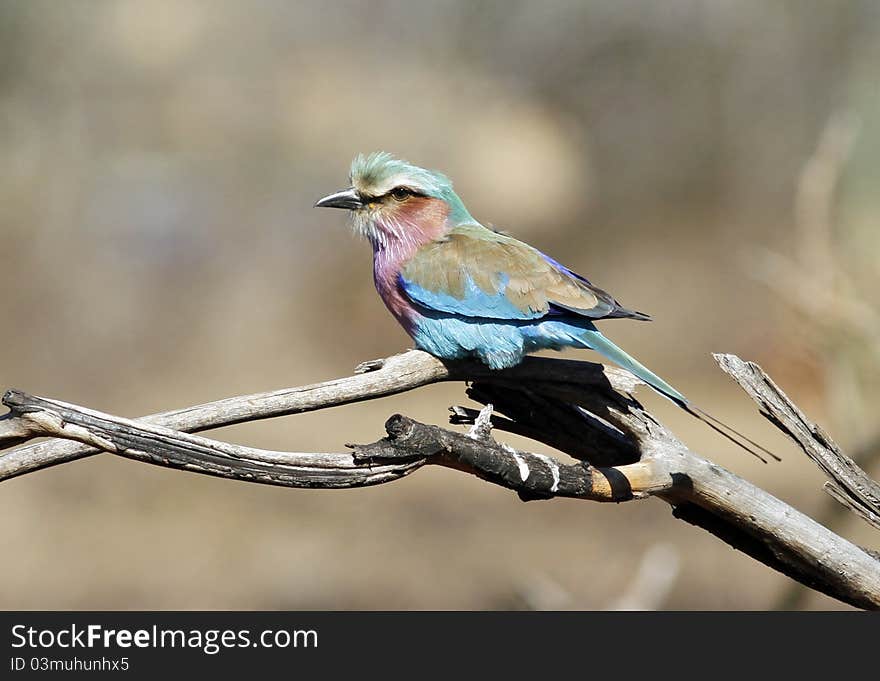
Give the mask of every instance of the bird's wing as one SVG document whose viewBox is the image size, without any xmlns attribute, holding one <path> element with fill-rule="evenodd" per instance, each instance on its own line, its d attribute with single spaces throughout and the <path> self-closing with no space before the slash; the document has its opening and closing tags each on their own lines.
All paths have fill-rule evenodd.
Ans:
<svg viewBox="0 0 880 681">
<path fill-rule="evenodd" d="M 402 291 L 416 304 L 435 311 L 473 317 L 518 320 L 528 320 L 556 314 L 574 314 L 596 319 L 607 317 L 629 317 L 646 320 L 646 315 L 626 310 L 611 296 L 530 246 L 511 237 L 479 227 L 460 227 L 451 231 L 445 238 L 422 247 L 402 268 L 399 281 Z"/>
</svg>

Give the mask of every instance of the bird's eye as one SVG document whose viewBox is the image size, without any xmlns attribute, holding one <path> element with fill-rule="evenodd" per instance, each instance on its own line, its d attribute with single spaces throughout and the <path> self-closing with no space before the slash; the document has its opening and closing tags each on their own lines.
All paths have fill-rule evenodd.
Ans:
<svg viewBox="0 0 880 681">
<path fill-rule="evenodd" d="M 390 194 L 395 200 L 400 201 L 406 200 L 408 198 L 413 195 L 413 191 L 406 187 L 401 186 L 395 188 L 391 190 Z"/>
</svg>

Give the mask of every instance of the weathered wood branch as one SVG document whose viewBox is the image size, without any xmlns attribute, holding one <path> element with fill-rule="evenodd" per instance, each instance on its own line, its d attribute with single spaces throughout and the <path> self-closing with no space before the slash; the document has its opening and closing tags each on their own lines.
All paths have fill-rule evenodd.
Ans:
<svg viewBox="0 0 880 681">
<path fill-rule="evenodd" d="M 515 369 L 496 373 L 473 363 L 444 364 L 424 353 L 412 352 L 367 364 L 366 373 L 311 386 L 235 398 L 134 421 L 10 390 L 3 400 L 12 413 L 0 421 L 0 445 L 46 435 L 77 441 L 62 443 L 56 440 L 19 447 L 0 457 L 0 480 L 102 450 L 159 465 L 254 482 L 301 487 L 348 487 L 391 482 L 427 464 L 455 468 L 516 491 L 525 500 L 563 496 L 600 501 L 620 501 L 655 496 L 672 505 L 675 516 L 705 529 L 749 555 L 811 587 L 857 607 L 880 608 L 880 561 L 766 492 L 690 451 L 630 395 L 638 383 L 628 373 L 585 362 L 530 357 Z M 495 414 L 455 407 L 453 420 L 475 426 L 468 435 L 416 422 L 399 415 L 388 420 L 385 438 L 347 453 L 309 454 L 267 451 L 219 442 L 186 432 L 370 399 L 445 380 L 472 380 L 468 394 L 479 402 L 495 404 Z M 567 465 L 552 457 L 517 450 L 495 441 L 489 433 L 489 424 L 533 437 L 581 460 Z"/>
<path fill-rule="evenodd" d="M 673 488 L 673 479 L 663 467 L 649 460 L 616 467 L 598 468 L 585 463 L 566 465 L 549 456 L 521 451 L 495 441 L 486 430 L 482 435 L 478 430 L 466 435 L 435 426 L 423 424 L 401 415 L 394 415 L 386 424 L 387 437 L 375 443 L 355 447 L 355 458 L 365 462 L 384 463 L 421 457 L 426 461 L 471 473 L 487 481 L 516 491 L 525 499 L 545 499 L 555 497 L 579 498 L 597 501 L 618 502 L 640 499 Z"/>
<path fill-rule="evenodd" d="M 844 586 L 837 581 L 846 573 L 852 575 L 853 570 L 863 571 L 871 584 L 880 583 L 880 563 L 869 552 L 855 546 L 763 490 L 692 452 L 632 398 L 626 402 L 606 400 L 604 410 L 594 413 L 578 408 L 582 421 L 579 427 L 569 422 L 571 437 L 588 440 L 611 425 L 628 434 L 636 444 L 640 461 L 651 459 L 666 466 L 674 481 L 673 489 L 655 494 L 672 506 L 674 516 L 706 530 L 742 552 L 809 587 L 860 607 L 880 608 L 876 586 L 870 586 L 869 602 L 849 591 L 852 585 Z M 558 447 L 557 435 L 541 430 L 541 411 L 525 407 L 530 395 L 516 397 L 511 408 L 507 402 L 508 390 L 477 381 L 467 393 L 479 401 L 492 403 L 497 411 L 517 417 L 517 427 L 535 433 L 537 439 Z M 601 453 L 602 460 L 630 461 L 631 448 L 609 436 Z M 833 564 L 844 571 L 833 577 L 826 569 L 829 555 Z M 575 457 L 580 455 L 584 445 L 578 444 L 573 450 L 563 449 Z M 550 399 L 551 406 L 557 409 L 572 405 Z M 856 560 L 847 566 L 847 553 Z"/>
<path fill-rule="evenodd" d="M 826 490 L 833 498 L 874 527 L 880 530 L 880 485 L 875 481 L 851 458 L 845 454 L 823 429 L 806 417 L 803 413 L 757 364 L 744 361 L 735 355 L 719 354 L 715 356 L 722 369 L 734 378 L 737 382 L 756 403 L 761 413 L 786 435 L 791 438 L 830 479 L 825 485 Z"/>
<path fill-rule="evenodd" d="M 534 380 L 562 385 L 586 386 L 610 396 L 616 390 L 631 391 L 638 383 L 629 373 L 612 368 L 605 372 L 599 364 L 529 357 L 517 367 L 501 372 L 492 372 L 480 363 L 463 362 L 448 365 L 424 352 L 413 351 L 364 363 L 355 369 L 355 375 L 315 384 L 235 397 L 143 417 L 140 421 L 188 433 L 193 433 L 246 422 L 302 413 L 374 399 L 404 392 L 429 384 L 452 380 L 471 380 L 483 378 L 512 385 Z M 15 448 L 0 456 L 0 481 L 100 453 L 101 449 L 67 441 L 53 440 Z M 0 419 L 0 450 L 21 444 L 28 436 L 20 431 L 22 423 L 8 417 Z"/>
<path fill-rule="evenodd" d="M 401 415 L 392 416 L 385 425 L 389 436 L 369 445 L 353 446 L 353 453 L 301 453 L 264 450 L 217 441 L 11 390 L 2 399 L 33 436 L 48 436 L 70 439 L 124 457 L 161 466 L 244 481 L 292 487 L 350 488 L 391 482 L 426 464 L 436 464 L 469 472 L 530 497 L 566 497 L 605 501 L 627 501 L 671 488 L 672 482 L 667 473 L 645 461 L 611 470 L 598 469 L 583 463 L 566 465 L 549 456 L 520 451 L 492 440 L 487 431 L 467 435 L 420 423 Z"/>
<path fill-rule="evenodd" d="M 413 459 L 374 466 L 360 466 L 351 453 L 302 453 L 270 451 L 222 442 L 147 423 L 129 420 L 57 401 L 29 395 L 20 391 L 10 390 L 3 397 L 4 404 L 9 407 L 32 436 L 60 437 L 125 457 L 158 465 L 228 478 L 292 487 L 344 488 L 378 484 L 397 479 L 424 464 L 424 460 Z"/>
</svg>

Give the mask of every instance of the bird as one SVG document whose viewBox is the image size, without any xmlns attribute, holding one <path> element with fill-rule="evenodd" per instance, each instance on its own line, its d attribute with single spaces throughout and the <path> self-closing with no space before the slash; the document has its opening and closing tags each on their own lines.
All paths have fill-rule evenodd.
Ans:
<svg viewBox="0 0 880 681">
<path fill-rule="evenodd" d="M 452 181 L 441 172 L 416 166 L 385 151 L 357 155 L 351 163 L 348 187 L 319 199 L 314 206 L 349 210 L 354 231 L 368 240 L 372 248 L 374 285 L 385 306 L 414 341 L 415 347 L 443 360 L 475 358 L 497 371 L 515 366 L 529 353 L 547 349 L 579 348 L 592 350 L 635 375 L 652 389 L 765 462 L 765 458 L 720 428 L 725 428 L 772 457 L 778 457 L 693 404 L 685 395 L 607 338 L 594 324 L 607 319 L 652 320 L 648 314 L 624 307 L 612 295 L 533 246 L 475 220 L 454 190 Z"/>
</svg>

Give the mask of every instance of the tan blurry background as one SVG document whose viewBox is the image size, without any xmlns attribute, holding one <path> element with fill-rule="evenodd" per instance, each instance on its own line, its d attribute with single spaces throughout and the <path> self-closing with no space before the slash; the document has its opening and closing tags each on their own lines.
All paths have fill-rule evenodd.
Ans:
<svg viewBox="0 0 880 681">
<path fill-rule="evenodd" d="M 84 2 L 0 1 L 0 384 L 129 416 L 347 375 L 358 362 L 410 347 L 372 289 L 369 248 L 349 234 L 342 213 L 311 209 L 315 199 L 344 185 L 351 156 L 380 148 L 448 173 L 474 215 L 531 242 L 657 320 L 652 325 L 608 321 L 602 329 L 701 404 L 782 453 L 784 463 L 763 467 L 649 393 L 642 396 L 692 447 L 819 518 L 829 509 L 818 472 L 753 411 L 752 405 L 715 366 L 709 352 L 728 351 L 759 362 L 850 452 L 878 438 L 867 408 L 878 399 L 878 174 L 880 155 L 880 13 L 876 3 L 689 0 L 498 2 L 234 2 L 183 0 Z M 393 485 L 346 492 L 277 489 L 179 473 L 103 456 L 4 482 L 0 496 L 1 608 L 367 608 L 606 608 L 619 606 L 646 572 L 656 583 L 637 606 L 680 609 L 843 608 L 825 597 L 793 595 L 789 581 L 671 516 L 668 506 L 652 501 L 611 506 L 561 500 L 523 504 L 513 494 L 452 472 L 428 469 Z M 448 405 L 464 401 L 460 386 L 437 386 L 383 401 L 219 431 L 217 436 L 261 447 L 328 451 L 379 437 L 386 416 L 398 411 L 444 424 Z M 846 536 L 876 547 L 877 535 L 845 516 L 832 522 Z M 839 182 L 829 204 L 822 193 L 836 178 Z"/>
</svg>

